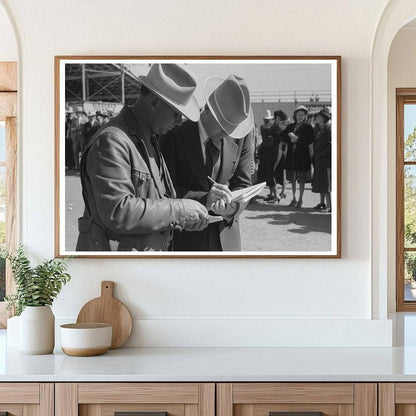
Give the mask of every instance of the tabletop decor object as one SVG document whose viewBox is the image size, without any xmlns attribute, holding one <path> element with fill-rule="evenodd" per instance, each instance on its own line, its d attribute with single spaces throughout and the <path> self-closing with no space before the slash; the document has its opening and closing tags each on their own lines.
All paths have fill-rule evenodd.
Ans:
<svg viewBox="0 0 416 416">
<path fill-rule="evenodd" d="M 110 324 L 100 323 L 73 323 L 71 324 L 65 324 L 60 326 L 60 332 L 61 348 L 65 354 L 73 356 L 91 356 L 100 355 L 106 352 L 111 347 L 112 335 L 112 328 Z"/>
<path fill-rule="evenodd" d="M 16 292 L 5 297 L 9 310 L 13 311 L 15 315 L 19 316 L 19 351 L 24 354 L 46 354 L 53 353 L 55 333 L 55 318 L 51 309 L 51 305 L 63 287 L 71 278 L 68 272 L 67 258 L 46 260 L 36 266 L 32 266 L 24 248 L 21 244 L 16 250 L 10 251 L 4 250 L 0 251 L 0 256 L 9 260 L 16 286 Z"/>
<path fill-rule="evenodd" d="M 83 306 L 77 317 L 77 323 L 104 323 L 112 325 L 112 333 L 111 350 L 122 346 L 127 341 L 131 334 L 132 330 L 132 317 L 127 307 L 120 301 L 114 298 L 113 294 L 115 283 L 111 281 L 101 281 L 101 296 L 90 301 Z"/>
</svg>

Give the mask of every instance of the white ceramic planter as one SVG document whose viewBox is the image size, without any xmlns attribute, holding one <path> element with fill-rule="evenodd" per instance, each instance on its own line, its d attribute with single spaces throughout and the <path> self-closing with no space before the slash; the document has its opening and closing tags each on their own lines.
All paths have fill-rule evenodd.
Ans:
<svg viewBox="0 0 416 416">
<path fill-rule="evenodd" d="M 7 346 L 10 347 L 18 347 L 19 343 L 19 324 L 20 316 L 16 316 L 14 317 L 8 318 L 7 323 Z"/>
<path fill-rule="evenodd" d="M 50 306 L 34 306 L 36 307 L 27 306 L 20 316 L 19 323 L 19 351 L 23 354 L 48 354 L 53 352 L 55 339 L 54 328 L 55 330 L 55 318 Z"/>
</svg>

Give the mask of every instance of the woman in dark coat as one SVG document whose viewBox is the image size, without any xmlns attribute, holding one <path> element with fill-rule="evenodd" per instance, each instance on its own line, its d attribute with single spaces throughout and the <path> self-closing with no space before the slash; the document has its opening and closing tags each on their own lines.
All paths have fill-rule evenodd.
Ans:
<svg viewBox="0 0 416 416">
<path fill-rule="evenodd" d="M 267 110 L 267 114 L 263 117 L 264 123 L 260 128 L 260 130 L 262 141 L 258 150 L 259 163 L 258 172 L 258 183 L 265 182 L 269 189 L 269 194 L 264 200 L 271 203 L 281 201 L 277 195 L 274 168 L 275 161 L 277 157 L 276 138 L 276 132 L 275 125 L 273 122 L 274 117 L 271 115 L 271 111 Z"/>
<path fill-rule="evenodd" d="M 321 211 L 331 212 L 331 127 L 329 123 L 330 117 L 330 113 L 325 109 L 319 112 L 316 116 L 316 122 L 319 127 L 313 146 L 313 161 L 314 171 L 312 183 L 312 192 L 316 193 L 320 193 L 320 204 L 313 208 L 323 210 Z"/>
<path fill-rule="evenodd" d="M 314 139 L 314 132 L 312 127 L 307 121 L 308 109 L 303 106 L 299 106 L 294 113 L 295 122 L 289 125 L 282 134 L 283 139 L 287 145 L 287 152 L 285 165 L 287 181 L 292 183 L 293 198 L 289 206 L 303 207 L 303 196 L 306 182 L 311 182 L 311 160 L 312 146 Z M 299 199 L 296 198 L 296 182 L 299 182 Z"/>
</svg>

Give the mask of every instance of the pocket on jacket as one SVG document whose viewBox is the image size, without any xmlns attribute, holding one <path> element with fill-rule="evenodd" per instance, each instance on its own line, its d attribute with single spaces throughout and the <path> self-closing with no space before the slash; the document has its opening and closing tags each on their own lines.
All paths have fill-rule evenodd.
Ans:
<svg viewBox="0 0 416 416">
<path fill-rule="evenodd" d="M 153 179 L 150 173 L 148 172 L 137 170 L 133 170 L 132 173 L 132 180 L 135 190 L 136 197 L 140 197 L 145 198 L 149 196 L 149 190 L 151 186 L 153 183 Z"/>
</svg>

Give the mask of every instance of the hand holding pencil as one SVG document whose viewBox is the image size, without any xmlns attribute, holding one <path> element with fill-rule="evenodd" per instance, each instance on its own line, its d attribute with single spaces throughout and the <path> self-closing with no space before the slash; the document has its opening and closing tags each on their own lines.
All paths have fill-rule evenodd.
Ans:
<svg viewBox="0 0 416 416">
<path fill-rule="evenodd" d="M 218 183 L 210 177 L 208 175 L 208 179 L 211 185 L 210 191 L 208 194 L 206 208 L 211 211 L 218 215 L 228 217 L 232 216 L 235 213 L 237 206 L 236 204 L 232 202 L 232 194 L 230 190 L 227 185 L 222 184 Z"/>
<path fill-rule="evenodd" d="M 210 177 L 208 175 L 208 181 L 210 182 L 211 186 L 209 193 L 208 193 L 206 205 L 207 209 L 210 209 L 212 205 L 218 201 L 223 200 L 225 204 L 231 203 L 232 195 L 231 197 L 231 192 L 227 185 L 218 183 Z"/>
</svg>

